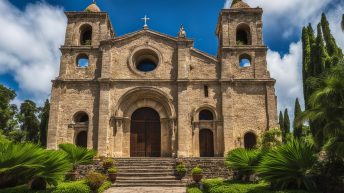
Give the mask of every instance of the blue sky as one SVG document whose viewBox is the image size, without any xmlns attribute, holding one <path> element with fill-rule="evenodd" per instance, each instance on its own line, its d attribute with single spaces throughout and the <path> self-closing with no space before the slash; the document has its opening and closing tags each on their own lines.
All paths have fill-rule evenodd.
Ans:
<svg viewBox="0 0 344 193">
<path fill-rule="evenodd" d="M 25 99 L 32 99 L 40 104 L 49 97 L 51 85 L 50 81 L 58 74 L 60 54 L 58 48 L 63 44 L 66 21 L 63 11 L 83 11 L 93 0 L 0 0 L 0 24 L 2 28 L 0 32 L 0 83 L 17 90 L 18 97 L 13 103 L 18 103 Z M 292 111 L 294 101 L 296 97 L 302 98 L 301 75 L 301 45 L 299 41 L 301 28 L 309 22 L 315 26 L 319 20 L 321 12 L 325 12 L 328 16 L 333 33 L 341 47 L 344 48 L 344 35 L 339 26 L 340 17 L 344 10 L 344 0 L 285 0 L 281 1 L 271 0 L 244 0 L 253 7 L 262 7 L 264 11 L 263 24 L 264 41 L 269 49 L 267 59 L 270 73 L 277 81 L 276 90 L 278 97 L 279 110 L 287 107 Z M 148 22 L 150 29 L 171 35 L 176 36 L 178 32 L 180 24 L 184 24 L 188 37 L 195 39 L 195 47 L 216 56 L 217 48 L 217 39 L 215 35 L 215 30 L 220 10 L 229 6 L 232 0 L 102 0 L 98 0 L 97 3 L 102 10 L 109 13 L 117 35 L 121 35 L 141 29 L 143 25 L 141 18 L 146 14 L 152 19 Z"/>
</svg>

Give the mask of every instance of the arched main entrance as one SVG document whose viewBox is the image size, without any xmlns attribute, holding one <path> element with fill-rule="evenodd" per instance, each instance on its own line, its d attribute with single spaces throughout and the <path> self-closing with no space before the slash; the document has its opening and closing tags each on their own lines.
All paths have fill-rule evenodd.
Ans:
<svg viewBox="0 0 344 193">
<path fill-rule="evenodd" d="M 211 130 L 207 129 L 203 129 L 201 130 L 200 131 L 199 137 L 200 151 L 200 157 L 213 157 L 214 155 L 214 149 L 213 132 Z"/>
<path fill-rule="evenodd" d="M 131 119 L 130 138 L 130 157 L 161 157 L 161 130 L 160 117 L 158 113 L 152 108 L 145 107 L 136 110 L 132 115 Z"/>
<path fill-rule="evenodd" d="M 76 137 L 76 145 L 80 147 L 84 147 L 87 148 L 87 131 L 82 131 L 78 133 Z"/>
</svg>

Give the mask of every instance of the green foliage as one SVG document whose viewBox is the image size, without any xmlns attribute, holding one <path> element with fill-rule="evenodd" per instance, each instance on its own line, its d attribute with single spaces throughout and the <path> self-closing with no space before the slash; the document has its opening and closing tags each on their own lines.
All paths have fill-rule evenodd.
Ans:
<svg viewBox="0 0 344 193">
<path fill-rule="evenodd" d="M 92 150 L 88 150 L 87 148 L 79 147 L 78 147 L 73 144 L 60 144 L 59 147 L 62 151 L 66 152 L 68 156 L 67 157 L 71 164 L 72 162 L 74 170 L 78 165 L 84 165 L 93 163 L 93 159 L 97 153 L 96 151 Z"/>
<path fill-rule="evenodd" d="M 341 25 L 343 32 L 344 30 L 344 13 L 342 16 L 342 20 Z"/>
<path fill-rule="evenodd" d="M 198 187 L 194 186 L 191 186 L 187 187 L 187 193 L 203 193 Z"/>
<path fill-rule="evenodd" d="M 71 164 L 66 160 L 66 156 L 64 153 L 57 151 L 48 151 L 41 148 L 39 146 L 27 143 L 18 144 L 12 143 L 0 143 L 0 188 L 14 186 L 19 184 L 26 183 L 30 180 L 34 178 L 43 178 L 48 184 L 56 185 L 59 180 L 63 179 L 65 173 L 71 169 Z"/>
<path fill-rule="evenodd" d="M 112 158 L 107 158 L 107 159 L 103 161 L 103 166 L 105 169 L 110 168 L 114 166 L 114 162 Z"/>
<path fill-rule="evenodd" d="M 316 183 L 312 175 L 312 168 L 318 159 L 315 155 L 316 152 L 314 146 L 298 140 L 292 140 L 285 144 L 280 146 L 263 156 L 262 160 L 257 169 L 257 173 L 261 176 L 263 180 L 270 182 L 274 188 L 280 189 L 293 188 L 305 188 L 312 191 L 316 189 Z"/>
<path fill-rule="evenodd" d="M 9 89 L 4 86 L 0 84 L 0 131 L 4 131 L 4 134 L 7 134 L 10 130 L 8 126 L 9 126 L 9 121 L 14 118 L 16 106 L 10 104 L 10 103 L 16 96 L 16 94 L 14 90 Z"/>
<path fill-rule="evenodd" d="M 25 100 L 21 105 L 20 107 L 20 111 L 18 115 L 19 119 L 19 121 L 21 124 L 21 130 L 26 132 L 26 140 L 34 143 L 38 143 L 39 137 L 39 121 L 36 115 L 39 111 L 34 102 L 29 100 Z"/>
<path fill-rule="evenodd" d="M 40 111 L 40 116 L 39 114 L 40 120 L 40 124 L 39 128 L 40 132 L 40 144 L 44 147 L 46 147 L 47 143 L 47 132 L 48 128 L 49 116 L 50 104 L 48 98 L 45 102 L 44 106 Z"/>
<path fill-rule="evenodd" d="M 50 193 L 90 193 L 91 191 L 90 189 L 84 181 L 78 181 L 74 182 L 65 182 L 58 185 L 55 190 L 54 190 Z"/>
<path fill-rule="evenodd" d="M 212 179 L 208 179 L 202 180 L 203 185 L 205 190 L 208 191 L 212 188 L 218 186 L 222 185 L 224 181 L 224 179 L 222 178 L 216 178 Z"/>
<path fill-rule="evenodd" d="M 176 168 L 176 173 L 183 174 L 185 174 L 187 171 L 185 164 L 181 163 L 177 165 Z"/>
<path fill-rule="evenodd" d="M 101 193 L 108 189 L 112 186 L 112 183 L 109 181 L 105 181 L 107 182 L 104 182 L 102 186 L 98 189 L 97 193 Z"/>
<path fill-rule="evenodd" d="M 294 130 L 293 129 L 293 134 L 295 139 L 300 139 L 302 136 L 302 125 L 297 124 L 297 121 L 296 121 L 301 114 L 302 113 L 301 106 L 300 106 L 298 98 L 297 98 L 295 102 L 294 114 L 295 116 L 293 124 Z"/>
<path fill-rule="evenodd" d="M 203 174 L 203 169 L 198 166 L 197 166 L 193 168 L 191 172 L 193 173 L 191 174 L 197 174 L 195 175 L 199 174 Z"/>
<path fill-rule="evenodd" d="M 259 163 L 262 155 L 260 150 L 251 150 L 240 148 L 232 150 L 228 153 L 226 157 L 225 162 L 229 169 L 234 170 L 236 176 L 235 177 L 239 179 L 243 179 L 244 181 L 248 181 L 251 174 L 252 175 L 255 171 L 255 170 Z"/>
<path fill-rule="evenodd" d="M 282 111 L 280 111 L 279 116 L 279 125 L 282 132 L 284 131 L 284 120 Z"/>
<path fill-rule="evenodd" d="M 287 107 L 284 112 L 284 122 L 283 120 L 284 125 L 283 127 L 284 131 L 282 133 L 282 139 L 285 143 L 286 141 L 286 136 L 289 132 L 290 134 L 290 122 L 289 115 Z"/>
<path fill-rule="evenodd" d="M 264 150 L 270 149 L 278 146 L 282 144 L 281 143 L 280 138 L 282 133 L 280 129 L 271 129 L 265 132 L 264 132 L 261 138 L 261 148 Z"/>
<path fill-rule="evenodd" d="M 85 177 L 86 181 L 88 185 L 91 189 L 92 190 L 96 190 L 100 188 L 104 183 L 107 178 L 103 174 L 96 172 L 92 172 L 88 173 Z"/>
<path fill-rule="evenodd" d="M 329 28 L 329 23 L 327 19 L 325 14 L 323 12 L 321 19 L 321 24 L 323 35 L 326 45 L 326 49 L 329 55 L 329 56 L 333 57 L 331 62 L 334 62 L 339 59 L 335 59 L 335 57 L 341 58 L 342 57 L 342 53 L 341 49 L 337 46 L 335 39 L 331 33 L 330 26 Z"/>
<path fill-rule="evenodd" d="M 11 141 L 21 143 L 19 142 L 23 142 L 25 140 L 26 132 L 18 129 L 14 129 L 16 130 L 13 130 L 8 133 L 8 137 Z"/>
<path fill-rule="evenodd" d="M 108 169 L 107 172 L 113 174 L 113 173 L 117 173 L 118 171 L 119 170 L 115 167 L 112 167 Z"/>
<path fill-rule="evenodd" d="M 231 6 L 232 6 L 237 3 L 243 0 L 233 0 Z"/>
</svg>

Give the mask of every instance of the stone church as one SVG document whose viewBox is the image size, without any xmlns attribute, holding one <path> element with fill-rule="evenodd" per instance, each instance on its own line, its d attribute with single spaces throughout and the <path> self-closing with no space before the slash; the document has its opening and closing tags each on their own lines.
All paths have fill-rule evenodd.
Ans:
<svg viewBox="0 0 344 193">
<path fill-rule="evenodd" d="M 141 30 L 117 37 L 107 13 L 101 11 L 95 2 L 81 12 L 66 12 L 68 22 L 64 45 L 60 48 L 62 52 L 59 75 L 53 82 L 52 88 L 50 116 L 48 134 L 48 148 L 55 150 L 60 143 L 70 143 L 96 150 L 100 156 L 125 157 L 222 157 L 230 150 L 238 147 L 253 148 L 257 143 L 258 137 L 265 131 L 277 125 L 277 115 L 275 89 L 275 80 L 271 78 L 267 68 L 266 56 L 267 50 L 262 38 L 262 8 L 250 8 L 245 2 L 239 1 L 230 8 L 221 10 L 219 14 L 216 32 L 218 39 L 218 49 L 216 57 L 194 48 L 194 41 L 188 38 L 184 26 L 176 30 L 176 37 L 165 34 L 149 29 L 147 22 Z"/>
</svg>

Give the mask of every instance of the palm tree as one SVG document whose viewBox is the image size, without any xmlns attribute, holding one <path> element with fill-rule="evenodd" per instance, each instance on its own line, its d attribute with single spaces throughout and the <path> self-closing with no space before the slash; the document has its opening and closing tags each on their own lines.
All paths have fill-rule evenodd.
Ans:
<svg viewBox="0 0 344 193">
<path fill-rule="evenodd" d="M 75 170 L 78 165 L 84 165 L 93 163 L 93 159 L 97 153 L 97 152 L 93 150 L 89 150 L 85 148 L 76 146 L 77 145 L 71 144 L 60 144 L 59 147 L 60 149 L 68 154 L 67 159 L 71 162 L 73 166 L 73 170 Z"/>
</svg>

